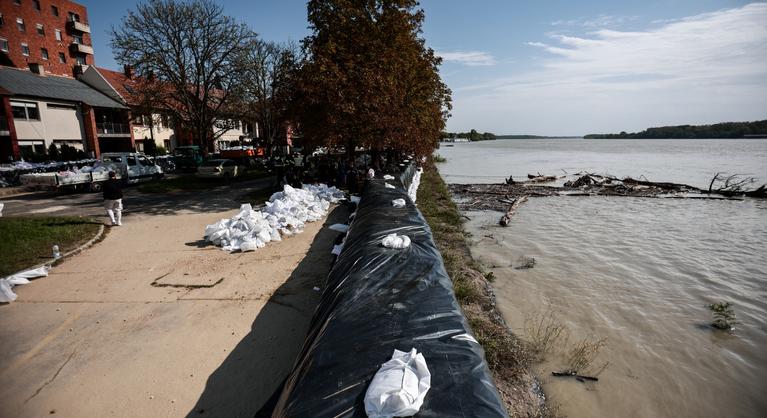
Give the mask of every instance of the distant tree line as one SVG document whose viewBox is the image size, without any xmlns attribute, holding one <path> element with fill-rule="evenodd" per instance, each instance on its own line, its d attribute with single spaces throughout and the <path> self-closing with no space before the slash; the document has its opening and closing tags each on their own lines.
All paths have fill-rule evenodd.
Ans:
<svg viewBox="0 0 767 418">
<path fill-rule="evenodd" d="M 444 132 L 441 133 L 441 139 L 451 139 L 464 138 L 473 141 L 495 140 L 497 138 L 495 134 L 488 132 L 480 133 L 475 130 L 476 129 L 472 129 L 468 132 L 460 132 L 456 133 Z"/>
<path fill-rule="evenodd" d="M 688 138 L 692 139 L 699 138 L 740 138 L 752 135 L 763 135 L 767 136 L 767 119 L 762 121 L 746 122 L 729 122 L 710 125 L 690 125 L 670 126 L 649 128 L 643 131 L 634 133 L 621 132 L 618 134 L 592 134 L 584 136 L 584 138 L 591 139 L 606 139 L 625 138 L 648 139 L 664 139 L 668 138 L 673 139 Z"/>
</svg>

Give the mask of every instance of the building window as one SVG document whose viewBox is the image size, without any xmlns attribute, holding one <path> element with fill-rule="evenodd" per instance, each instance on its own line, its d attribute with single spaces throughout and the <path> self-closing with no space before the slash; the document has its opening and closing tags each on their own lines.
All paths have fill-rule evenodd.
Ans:
<svg viewBox="0 0 767 418">
<path fill-rule="evenodd" d="M 66 63 L 66 57 L 64 53 L 60 52 L 59 51 L 58 57 L 59 55 L 59 62 L 62 63 Z"/>
<path fill-rule="evenodd" d="M 40 11 L 41 10 L 40 1 L 38 0 L 33 0 L 33 6 L 36 10 Z"/>
<path fill-rule="evenodd" d="M 61 30 L 57 29 L 55 29 L 55 37 L 57 41 L 62 41 L 62 34 Z"/>
<path fill-rule="evenodd" d="M 82 35 L 73 35 L 73 42 L 77 44 L 83 44 L 83 39 Z"/>
<path fill-rule="evenodd" d="M 41 56 L 43 60 L 48 60 L 49 58 L 48 50 L 45 48 L 41 48 Z"/>
<path fill-rule="evenodd" d="M 2 13 L 0 13 L 0 27 L 4 26 L 4 19 Z"/>
<path fill-rule="evenodd" d="M 86 65 L 86 60 L 84 55 L 80 54 L 79 54 L 75 56 L 76 63 L 80 65 Z"/>
<path fill-rule="evenodd" d="M 23 19 L 22 18 L 18 18 L 16 19 L 18 30 L 21 32 L 25 32 L 25 24 Z"/>
<path fill-rule="evenodd" d="M 21 5 L 21 0 L 15 0 L 12 2 L 16 5 Z"/>
<path fill-rule="evenodd" d="M 80 22 L 80 15 L 73 12 L 68 12 L 68 19 L 71 21 L 76 22 Z"/>
<path fill-rule="evenodd" d="M 44 36 L 45 35 L 44 26 L 41 24 L 37 24 L 36 27 L 37 33 Z"/>
<path fill-rule="evenodd" d="M 10 101 L 13 116 L 14 120 L 40 120 L 40 116 L 38 108 L 37 103 Z"/>
<path fill-rule="evenodd" d="M 30 52 L 29 47 L 27 43 L 21 43 L 21 47 L 22 53 L 24 56 L 29 56 L 30 54 Z"/>
<path fill-rule="evenodd" d="M 58 17 L 59 15 L 59 11 L 57 6 L 53 5 L 51 5 L 51 11 L 52 15 Z"/>
<path fill-rule="evenodd" d="M 9 44 L 7 39 L 1 38 L 0 39 L 0 50 L 7 52 L 9 51 Z"/>
</svg>

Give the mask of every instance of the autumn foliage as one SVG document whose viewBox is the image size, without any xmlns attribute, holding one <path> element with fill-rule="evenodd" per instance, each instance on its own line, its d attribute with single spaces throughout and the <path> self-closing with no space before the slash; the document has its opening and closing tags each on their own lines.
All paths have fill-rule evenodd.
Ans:
<svg viewBox="0 0 767 418">
<path fill-rule="evenodd" d="M 342 146 L 349 150 L 359 146 L 377 151 L 390 149 L 422 155 L 428 154 L 435 148 L 451 107 L 450 91 L 440 78 L 438 71 L 441 60 L 420 36 L 424 15 L 415 0 L 309 0 L 308 17 L 312 33 L 302 41 L 305 57 L 299 69 L 296 84 L 295 115 L 306 143 L 317 146 Z"/>
</svg>

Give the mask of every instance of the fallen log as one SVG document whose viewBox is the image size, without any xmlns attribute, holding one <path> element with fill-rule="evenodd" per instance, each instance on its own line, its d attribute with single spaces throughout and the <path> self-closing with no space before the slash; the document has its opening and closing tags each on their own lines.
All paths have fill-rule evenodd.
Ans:
<svg viewBox="0 0 767 418">
<path fill-rule="evenodd" d="M 574 377 L 580 381 L 588 380 L 593 381 L 599 381 L 598 377 L 582 375 L 578 374 L 576 371 L 568 370 L 563 371 L 553 371 L 552 374 L 553 376 L 564 377 Z"/>
<path fill-rule="evenodd" d="M 524 195 L 514 200 L 509 209 L 501 218 L 500 225 L 505 227 L 509 225 L 511 218 L 514 214 L 517 208 L 528 199 L 528 195 Z"/>
</svg>

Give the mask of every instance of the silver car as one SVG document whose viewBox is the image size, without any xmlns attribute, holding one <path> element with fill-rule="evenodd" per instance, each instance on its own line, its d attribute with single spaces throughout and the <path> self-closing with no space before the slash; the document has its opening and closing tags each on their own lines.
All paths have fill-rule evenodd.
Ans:
<svg viewBox="0 0 767 418">
<path fill-rule="evenodd" d="M 230 179 L 242 175 L 244 171 L 235 161 L 227 159 L 215 159 L 203 162 L 198 168 L 196 173 L 198 177 L 209 178 L 217 178 Z"/>
</svg>

